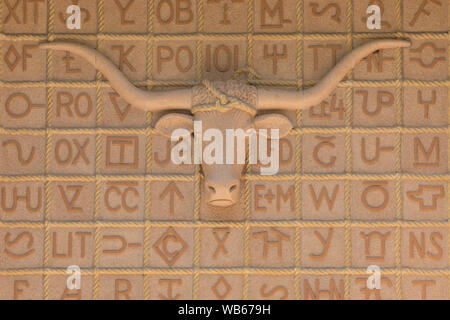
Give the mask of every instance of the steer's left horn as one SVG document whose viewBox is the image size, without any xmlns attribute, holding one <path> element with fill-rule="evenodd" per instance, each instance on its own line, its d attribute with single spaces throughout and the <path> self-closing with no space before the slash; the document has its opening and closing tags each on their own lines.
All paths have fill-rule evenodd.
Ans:
<svg viewBox="0 0 450 320">
<path fill-rule="evenodd" d="M 404 40 L 397 40 L 391 39 L 389 40 L 378 40 L 367 43 L 359 47 L 348 54 L 323 78 L 313 87 L 302 91 L 295 91 L 279 89 L 262 88 L 258 88 L 258 109 L 302 109 L 310 107 L 319 103 L 323 100 L 328 97 L 338 84 L 345 76 L 349 70 L 350 70 L 365 57 L 377 50 L 383 49 L 403 47 L 408 47 L 411 45 L 410 41 Z"/>
<path fill-rule="evenodd" d="M 150 92 L 138 88 L 131 83 L 127 78 L 110 60 L 100 53 L 93 49 L 83 45 L 66 42 L 53 42 L 51 43 L 43 43 L 39 45 L 40 48 L 71 52 L 83 58 L 95 68 L 99 70 L 108 79 L 111 84 L 112 88 L 118 92 L 122 98 L 132 105 L 141 109 L 150 111 L 154 111 L 170 109 L 191 109 L 192 100 L 192 89 L 177 89 L 169 91 L 155 92 Z"/>
</svg>

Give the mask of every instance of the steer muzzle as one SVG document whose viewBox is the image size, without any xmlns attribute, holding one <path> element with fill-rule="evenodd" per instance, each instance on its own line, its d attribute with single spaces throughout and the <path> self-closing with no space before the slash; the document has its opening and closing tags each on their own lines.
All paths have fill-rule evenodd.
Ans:
<svg viewBox="0 0 450 320">
<path fill-rule="evenodd" d="M 234 179 L 206 178 L 204 188 L 205 189 L 206 201 L 211 206 L 224 208 L 229 207 L 235 204 L 239 201 L 240 197 L 240 182 L 238 179 Z"/>
</svg>

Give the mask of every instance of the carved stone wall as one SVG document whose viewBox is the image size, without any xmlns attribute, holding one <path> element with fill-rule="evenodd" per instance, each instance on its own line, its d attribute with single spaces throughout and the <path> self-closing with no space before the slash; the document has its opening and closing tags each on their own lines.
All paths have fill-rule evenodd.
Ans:
<svg viewBox="0 0 450 320">
<path fill-rule="evenodd" d="M 449 6 L 446 0 L 141 0 L 49 0 L 32 2 L 0 0 L 0 299 L 26 298 L 45 299 L 77 298 L 196 299 L 449 299 L 449 128 Z M 410 49 L 377 51 L 355 67 L 329 98 L 308 110 L 285 113 L 297 127 L 280 142 L 281 168 L 278 176 L 260 176 L 258 166 L 248 166 L 243 176 L 242 211 L 219 216 L 201 205 L 201 177 L 198 166 L 177 166 L 170 162 L 170 143 L 151 129 L 160 115 L 142 112 L 126 103 L 95 70 L 78 57 L 62 52 L 47 52 L 35 48 L 39 42 L 64 39 L 84 43 L 104 53 L 137 85 L 153 90 L 200 84 L 201 80 L 229 80 L 235 76 L 253 85 L 282 86 L 297 90 L 314 84 L 347 52 L 372 38 L 408 38 L 413 42 Z M 82 9 L 81 31 L 66 29 L 66 7 L 76 2 Z M 81 290 L 66 290 L 66 267 L 77 264 L 82 270 Z M 381 8 L 381 30 L 367 30 L 367 7 L 373 3 Z M 381 267 L 381 290 L 367 290 L 367 266 Z M 231 84 L 225 92 L 242 95 L 248 103 L 255 105 L 255 91 L 238 92 Z M 205 99 L 207 90 L 199 87 L 195 96 L 198 101 Z"/>
</svg>

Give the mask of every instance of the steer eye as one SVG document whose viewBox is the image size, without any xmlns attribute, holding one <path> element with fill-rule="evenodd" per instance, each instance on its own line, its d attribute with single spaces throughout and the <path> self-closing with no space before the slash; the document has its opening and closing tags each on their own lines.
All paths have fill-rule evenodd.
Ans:
<svg viewBox="0 0 450 320">
<path fill-rule="evenodd" d="M 237 189 L 237 185 L 235 184 L 236 185 L 232 185 L 229 190 L 231 191 L 229 192 L 232 192 L 236 190 Z"/>
</svg>

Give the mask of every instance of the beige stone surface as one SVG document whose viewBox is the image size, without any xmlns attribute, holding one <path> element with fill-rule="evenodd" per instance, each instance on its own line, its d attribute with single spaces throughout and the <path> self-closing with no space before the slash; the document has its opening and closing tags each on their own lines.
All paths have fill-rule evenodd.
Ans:
<svg viewBox="0 0 450 320">
<path fill-rule="evenodd" d="M 13 1 L 1 0 L 0 34 L 0 299 L 421 299 L 449 299 L 449 176 L 449 108 L 449 3 L 444 0 L 351 0 L 157 0 L 151 1 L 105 0 L 102 10 L 93 0 L 78 0 L 82 13 L 82 30 L 67 30 L 65 10 L 72 0 L 45 0 L 25 8 L 22 1 L 12 10 Z M 411 39 L 411 48 L 381 50 L 360 61 L 326 100 L 303 111 L 281 111 L 297 129 L 280 141 L 280 173 L 274 177 L 259 176 L 260 164 L 246 167 L 242 177 L 240 201 L 231 208 L 219 209 L 208 206 L 202 193 L 205 182 L 197 165 L 174 165 L 170 160 L 171 142 L 151 130 L 166 112 L 147 113 L 126 102 L 95 69 L 73 53 L 37 49 L 41 41 L 65 40 L 83 44 L 104 53 L 136 86 L 153 91 L 192 86 L 203 80 L 229 80 L 240 70 L 240 80 L 254 84 L 293 90 L 304 89 L 322 78 L 345 54 L 369 40 L 395 37 Z M 368 30 L 366 7 L 379 4 L 382 16 L 381 30 Z M 81 266 L 81 290 L 67 290 L 67 266 Z M 381 289 L 367 289 L 367 266 L 380 266 Z"/>
</svg>

